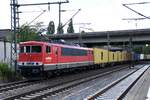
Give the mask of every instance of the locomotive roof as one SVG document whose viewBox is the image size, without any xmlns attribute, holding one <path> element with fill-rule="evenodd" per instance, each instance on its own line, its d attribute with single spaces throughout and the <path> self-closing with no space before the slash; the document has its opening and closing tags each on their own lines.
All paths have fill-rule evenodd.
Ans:
<svg viewBox="0 0 150 100">
<path fill-rule="evenodd" d="M 23 42 L 19 43 L 22 45 L 33 44 L 48 44 L 46 42 L 36 41 L 25 41 L 27 42 Z"/>
<path fill-rule="evenodd" d="M 46 42 L 40 41 L 27 41 L 25 42 L 21 42 L 20 45 L 26 45 L 31 44 L 29 45 L 35 44 L 44 45 L 42 44 L 47 45 L 52 45 L 64 47 L 75 48 L 83 49 L 88 50 L 92 50 L 92 48 L 83 47 L 72 45 L 61 44 L 55 43 Z"/>
</svg>

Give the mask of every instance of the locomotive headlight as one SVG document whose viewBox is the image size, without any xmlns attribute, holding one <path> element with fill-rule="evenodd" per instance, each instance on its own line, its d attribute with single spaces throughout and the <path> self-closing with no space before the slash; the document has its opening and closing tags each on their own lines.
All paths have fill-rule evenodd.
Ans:
<svg viewBox="0 0 150 100">
<path fill-rule="evenodd" d="M 43 62 L 36 62 L 35 65 L 39 65 L 38 66 L 43 64 L 41 63 Z"/>
<path fill-rule="evenodd" d="M 37 66 L 39 63 L 36 63 Z"/>
<path fill-rule="evenodd" d="M 18 65 L 24 65 L 23 62 L 18 62 Z"/>
<path fill-rule="evenodd" d="M 42 62 L 18 62 L 18 65 L 23 66 L 41 66 L 42 64 Z"/>
</svg>

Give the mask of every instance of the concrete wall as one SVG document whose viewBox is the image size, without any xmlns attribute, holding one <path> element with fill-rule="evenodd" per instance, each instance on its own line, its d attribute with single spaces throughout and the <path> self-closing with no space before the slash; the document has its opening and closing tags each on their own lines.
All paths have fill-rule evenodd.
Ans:
<svg viewBox="0 0 150 100">
<path fill-rule="evenodd" d="M 0 41 L 0 61 L 7 62 L 9 63 L 10 61 L 11 48 L 11 44 L 8 42 L 6 42 Z"/>
</svg>

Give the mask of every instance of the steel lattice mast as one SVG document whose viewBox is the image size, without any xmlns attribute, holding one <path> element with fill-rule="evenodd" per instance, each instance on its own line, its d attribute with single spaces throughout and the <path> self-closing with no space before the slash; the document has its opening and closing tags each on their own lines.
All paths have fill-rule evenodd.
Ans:
<svg viewBox="0 0 150 100">
<path fill-rule="evenodd" d="M 15 72 L 17 68 L 17 34 L 16 34 L 19 28 L 19 7 L 22 6 L 31 6 L 44 5 L 59 4 L 59 26 L 61 22 L 61 4 L 65 3 L 69 3 L 69 2 L 68 0 L 60 2 L 55 2 L 41 3 L 27 4 L 18 4 L 18 0 L 10 0 L 11 12 L 11 30 L 12 34 L 11 38 L 12 36 L 11 41 L 11 66 L 14 66 Z"/>
<path fill-rule="evenodd" d="M 11 0 L 10 3 L 11 1 L 10 7 L 11 5 L 11 33 L 12 31 L 11 38 L 11 66 L 14 66 L 14 70 L 16 71 L 17 65 L 17 41 L 16 37 L 17 39 L 16 33 L 19 27 L 19 14 L 18 10 L 19 6 L 18 5 L 18 1 L 16 0 Z"/>
</svg>

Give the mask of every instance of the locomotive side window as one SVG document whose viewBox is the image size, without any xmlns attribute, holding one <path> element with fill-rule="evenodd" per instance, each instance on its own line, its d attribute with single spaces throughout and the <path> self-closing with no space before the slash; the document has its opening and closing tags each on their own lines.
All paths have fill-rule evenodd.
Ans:
<svg viewBox="0 0 150 100">
<path fill-rule="evenodd" d="M 64 56 L 86 56 L 87 55 L 87 51 L 85 50 L 78 49 L 72 48 L 66 48 L 62 47 L 61 50 L 61 54 Z"/>
<path fill-rule="evenodd" d="M 32 48 L 31 52 L 34 53 L 39 53 L 43 50 L 41 50 L 41 46 L 32 46 Z"/>
<path fill-rule="evenodd" d="M 50 46 L 46 46 L 46 53 L 50 53 L 51 51 L 51 50 Z"/>
</svg>

